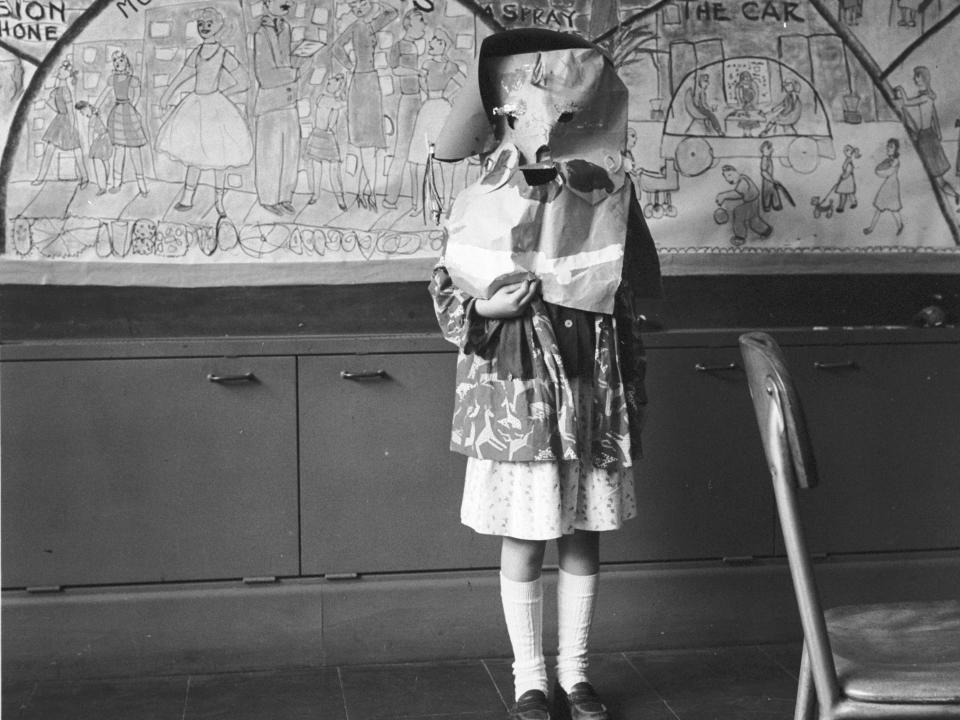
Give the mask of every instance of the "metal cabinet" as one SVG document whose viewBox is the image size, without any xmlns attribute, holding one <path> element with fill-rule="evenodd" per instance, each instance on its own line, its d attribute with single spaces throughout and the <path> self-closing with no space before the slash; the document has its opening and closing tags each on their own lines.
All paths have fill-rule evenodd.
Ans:
<svg viewBox="0 0 960 720">
<path fill-rule="evenodd" d="M 499 565 L 499 544 L 495 538 L 480 536 L 459 523 L 459 511 L 464 475 L 464 458 L 448 450 L 454 391 L 455 353 L 436 353 L 349 355 L 301 357 L 299 369 L 300 408 L 302 572 L 309 574 L 330 574 L 491 567 Z"/>
<path fill-rule="evenodd" d="M 643 438 L 643 456 L 634 467 L 639 517 L 625 524 L 622 530 L 605 536 L 601 545 L 603 561 L 638 561 L 738 557 L 769 555 L 773 550 L 774 503 L 737 348 L 684 347 L 648 349 L 648 413 Z"/>
<path fill-rule="evenodd" d="M 293 357 L 239 357 L 4 362 L 0 368 L 2 391 L 2 488 L 3 586 L 16 587 L 137 583 L 298 574 L 295 361 Z"/>
<path fill-rule="evenodd" d="M 960 346 L 953 344 L 917 344 L 833 345 L 785 348 L 785 353 L 801 393 L 822 480 L 817 488 L 801 493 L 801 507 L 811 551 L 833 553 L 950 548 L 960 547 L 960 375 Z M 778 540 L 778 553 L 783 553 L 782 542 Z"/>
</svg>

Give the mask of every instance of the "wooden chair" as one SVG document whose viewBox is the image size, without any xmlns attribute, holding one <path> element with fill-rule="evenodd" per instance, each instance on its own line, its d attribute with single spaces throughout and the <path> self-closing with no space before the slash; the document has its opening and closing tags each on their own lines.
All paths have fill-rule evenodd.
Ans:
<svg viewBox="0 0 960 720">
<path fill-rule="evenodd" d="M 801 405 L 777 343 L 767 333 L 753 332 L 741 335 L 739 341 L 765 453 L 769 466 L 804 635 L 795 720 L 871 718 L 879 720 L 911 720 L 960 717 L 960 601 L 910 602 L 839 607 L 823 612 L 798 513 L 797 490 L 816 486 L 817 471 Z"/>
</svg>

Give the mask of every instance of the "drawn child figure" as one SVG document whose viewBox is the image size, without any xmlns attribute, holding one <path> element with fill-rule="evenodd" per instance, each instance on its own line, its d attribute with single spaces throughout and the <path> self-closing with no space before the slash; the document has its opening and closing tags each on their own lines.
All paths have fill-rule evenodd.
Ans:
<svg viewBox="0 0 960 720">
<path fill-rule="evenodd" d="M 761 185 L 761 205 L 764 212 L 783 210 L 781 194 L 785 196 L 790 203 L 794 204 L 792 198 L 782 183 L 774 178 L 773 145 L 768 139 L 761 143 L 760 150 L 761 156 L 760 163 Z"/>
<path fill-rule="evenodd" d="M 886 157 L 875 167 L 875 174 L 884 179 L 876 194 L 873 203 L 875 210 L 873 218 L 869 226 L 863 229 L 863 234 L 868 235 L 873 232 L 882 213 L 888 212 L 892 215 L 897 227 L 896 233 L 897 237 L 902 233 L 904 226 L 900 213 L 902 206 L 900 190 L 899 173 L 900 162 L 899 158 L 900 144 L 896 138 L 890 138 L 885 145 Z"/>
<path fill-rule="evenodd" d="M 859 159 L 861 155 L 859 148 L 848 144 L 843 147 L 844 158 L 840 177 L 837 182 L 835 190 L 839 199 L 836 211 L 843 213 L 849 200 L 851 210 L 857 207 L 856 189 L 854 159 Z"/>
<path fill-rule="evenodd" d="M 142 118 L 136 107 L 140 94 L 141 84 L 139 78 L 133 75 L 131 64 L 127 55 L 122 51 L 115 51 L 112 57 L 113 72 L 107 87 L 95 104 L 101 114 L 112 95 L 112 104 L 106 123 L 115 151 L 113 157 L 113 175 L 110 193 L 119 192 L 123 180 L 124 166 L 128 153 L 132 161 L 139 192 L 144 197 L 148 192 L 144 174 L 144 163 L 141 149 L 147 145 L 147 138 L 143 127 Z"/>
<path fill-rule="evenodd" d="M 931 85 L 931 75 L 929 69 L 924 66 L 914 67 L 913 78 L 917 88 L 916 95 L 909 97 L 901 86 L 896 89 L 896 95 L 907 122 L 907 127 L 916 142 L 916 146 L 926 169 L 937 186 L 946 194 L 952 197 L 957 205 L 960 205 L 960 194 L 946 179 L 950 164 L 942 145 L 942 133 L 935 102 L 937 97 Z"/>
<path fill-rule="evenodd" d="M 421 65 L 421 87 L 427 98 L 421 106 L 415 122 L 407 160 L 414 169 L 415 177 L 415 191 L 422 187 L 430 152 L 429 147 L 439 134 L 450 112 L 452 102 L 465 80 L 465 75 L 458 64 L 447 56 L 452 43 L 449 35 L 442 28 L 435 28 L 427 44 L 427 57 Z M 440 168 L 443 185 L 440 199 L 446 208 L 452 203 L 454 188 L 451 169 L 445 163 Z M 416 204 L 411 213 L 418 211 Z"/>
<path fill-rule="evenodd" d="M 109 179 L 110 161 L 113 154 L 113 148 L 109 133 L 96 108 L 91 104 L 85 101 L 78 101 L 75 106 L 77 111 L 87 118 L 88 126 L 88 153 L 93 169 L 98 188 L 97 196 L 107 193 L 107 183 Z"/>
<path fill-rule="evenodd" d="M 319 200 L 323 170 L 326 168 L 338 206 L 342 211 L 347 209 L 341 172 L 342 156 L 337 134 L 339 119 L 346 106 L 345 95 L 345 77 L 343 73 L 337 73 L 329 76 L 326 80 L 324 91 L 317 101 L 314 125 L 306 143 L 304 154 L 312 163 L 312 168 L 309 174 L 311 194 L 308 204 L 314 204 Z"/>
<path fill-rule="evenodd" d="M 501 536 L 501 603 L 514 657 L 514 720 L 545 720 L 551 716 L 609 720 L 609 714 L 589 680 L 588 639 L 597 594 L 600 532 L 617 528 L 636 513 L 630 455 L 638 448 L 645 396 L 643 390 L 644 361 L 635 300 L 645 294 L 659 295 L 659 263 L 639 205 L 619 158 L 626 131 L 626 89 L 597 97 L 585 77 L 620 82 L 600 50 L 576 36 L 514 29 L 485 38 L 477 58 L 480 88 L 464 88 L 436 142 L 436 158 L 453 161 L 485 151 L 489 143 L 500 143 L 485 166 L 484 177 L 458 195 L 451 213 L 444 255 L 434 270 L 430 290 L 443 337 L 458 346 L 457 385 L 451 448 L 468 456 L 460 520 L 479 533 Z M 525 239 L 540 238 L 532 252 L 537 255 L 554 244 L 570 249 L 567 266 L 589 277 L 588 289 L 604 285 L 597 311 L 584 309 L 584 298 L 555 283 L 553 257 L 537 272 L 494 289 L 500 266 L 510 268 L 516 217 L 537 217 L 525 226 Z M 560 566 L 557 582 L 558 654 L 553 716 L 547 698 L 549 687 L 543 645 L 543 584 L 541 572 L 546 542 L 556 539 Z M 601 254 L 622 249 L 621 261 L 602 283 L 590 260 L 593 241 L 578 222 L 603 224 Z M 479 227 L 492 239 L 489 252 L 503 259 L 474 277 L 470 259 Z M 470 291 L 468 277 L 482 278 L 488 290 Z M 566 135 L 559 125 L 575 128 Z"/>
<path fill-rule="evenodd" d="M 44 152 L 36 178 L 32 181 L 32 185 L 40 185 L 44 182 L 55 154 L 59 152 L 71 152 L 74 157 L 81 188 L 86 186 L 89 180 L 82 152 L 74 104 L 69 85 L 76 82 L 77 72 L 69 59 L 65 59 L 57 69 L 55 85 L 49 94 L 46 104 L 54 111 L 55 115 L 43 136 Z"/>
<path fill-rule="evenodd" d="M 202 42 L 188 54 L 182 67 L 167 87 L 160 99 L 161 108 L 169 107 L 175 94 L 187 81 L 193 81 L 193 90 L 176 104 L 173 111 L 161 126 L 157 136 L 156 149 L 186 166 L 184 185 L 175 210 L 183 211 L 192 207 L 201 171 L 205 169 L 213 170 L 215 186 L 214 203 L 218 216 L 225 217 L 224 198 L 226 169 L 250 164 L 254 153 L 252 136 L 240 111 L 229 96 L 244 92 L 249 86 L 248 74 L 234 55 L 221 44 L 219 37 L 224 25 L 224 16 L 217 10 L 209 6 L 201 11 L 197 19 L 197 29 Z"/>
</svg>

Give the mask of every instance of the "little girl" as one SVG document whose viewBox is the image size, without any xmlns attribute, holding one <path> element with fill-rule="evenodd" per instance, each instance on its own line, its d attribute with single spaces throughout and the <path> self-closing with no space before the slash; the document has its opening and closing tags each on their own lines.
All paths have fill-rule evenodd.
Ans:
<svg viewBox="0 0 960 720">
<path fill-rule="evenodd" d="M 836 186 L 836 190 L 839 200 L 836 212 L 843 212 L 849 200 L 851 210 L 857 208 L 856 183 L 854 172 L 855 168 L 853 160 L 862 157 L 859 148 L 848 144 L 843 147 L 844 161 L 842 165 L 841 174 Z"/>
<path fill-rule="evenodd" d="M 597 128 L 617 128 L 616 147 L 606 147 L 607 169 L 615 169 L 626 138 L 626 91 L 622 97 L 623 108 L 609 106 L 609 97 L 570 96 L 570 86 L 556 90 L 568 95 L 563 103 L 542 89 L 577 58 L 592 63 L 582 77 L 608 72 L 619 83 L 603 55 L 564 55 L 564 50 L 596 49 L 577 37 L 517 30 L 491 35 L 482 45 L 478 59 L 524 54 L 516 66 L 487 81 L 494 87 L 512 87 L 518 94 L 496 100 L 497 108 L 455 108 L 436 145 L 439 159 L 456 160 L 485 146 L 485 138 L 457 123 L 470 116 L 495 122 L 498 147 L 490 156 L 484 178 L 459 195 L 451 213 L 448 244 L 429 285 L 443 337 L 458 346 L 457 384 L 451 448 L 468 456 L 461 520 L 479 533 L 502 536 L 500 583 L 502 606 L 514 657 L 515 703 L 510 712 L 511 720 L 549 720 L 548 685 L 542 638 L 543 587 L 541 573 L 546 542 L 557 539 L 560 565 L 557 582 L 559 638 L 554 695 L 555 717 L 609 720 L 609 714 L 588 679 L 588 639 L 598 587 L 599 531 L 614 530 L 637 513 L 630 456 L 638 454 L 643 413 L 645 360 L 635 299 L 660 294 L 659 262 L 631 183 L 622 167 L 609 174 L 574 153 L 566 163 L 555 158 L 555 174 L 550 173 L 545 141 L 551 141 L 550 127 L 537 139 L 528 127 L 539 115 L 517 111 L 518 107 L 561 107 L 553 127 L 558 150 L 565 136 L 556 123 L 566 123 L 583 108 L 578 124 L 601 147 L 606 139 Z M 470 212 L 459 203 L 480 205 L 465 234 L 490 233 L 496 212 L 486 209 L 484 197 L 496 208 L 538 197 L 547 216 L 563 203 L 576 211 L 554 226 L 564 241 L 584 251 L 589 238 L 567 233 L 577 214 L 603 216 L 605 203 L 616 204 L 621 224 L 609 236 L 605 252 L 622 248 L 622 265 L 609 288 L 609 312 L 594 312 L 544 298 L 557 297 L 555 279 L 549 270 L 503 286 L 482 297 L 468 292 L 453 281 L 457 220 Z M 575 272 L 592 272 L 585 259 Z M 504 227 L 502 237 L 513 237 L 512 228 Z M 582 170 L 596 182 L 583 183 Z M 525 76 L 530 84 L 518 91 Z"/>
<path fill-rule="evenodd" d="M 341 172 L 342 157 L 337 132 L 340 117 L 346 106 L 344 89 L 345 85 L 345 76 L 341 73 L 336 73 L 327 78 L 324 92 L 318 100 L 316 105 L 315 122 L 307 141 L 304 154 L 312 163 L 312 171 L 307 175 L 310 182 L 311 196 L 307 204 L 315 204 L 319 199 L 322 186 L 323 167 L 327 168 L 330 184 L 339 207 L 342 211 L 347 209 Z"/>
<path fill-rule="evenodd" d="M 103 122 L 97 109 L 87 101 L 78 101 L 75 109 L 88 119 L 89 156 L 98 188 L 97 196 L 107 193 L 107 182 L 109 178 L 109 165 L 113 152 L 113 148 L 108 130 Z"/>
</svg>

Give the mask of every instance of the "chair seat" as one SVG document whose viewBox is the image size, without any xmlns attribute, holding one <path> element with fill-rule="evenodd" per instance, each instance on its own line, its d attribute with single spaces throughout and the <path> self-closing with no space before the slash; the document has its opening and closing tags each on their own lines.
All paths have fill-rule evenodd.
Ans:
<svg viewBox="0 0 960 720">
<path fill-rule="evenodd" d="M 836 607 L 825 613 L 826 621 L 841 690 L 846 697 L 867 702 L 886 703 L 960 703 L 960 601 L 937 601 Z"/>
</svg>

